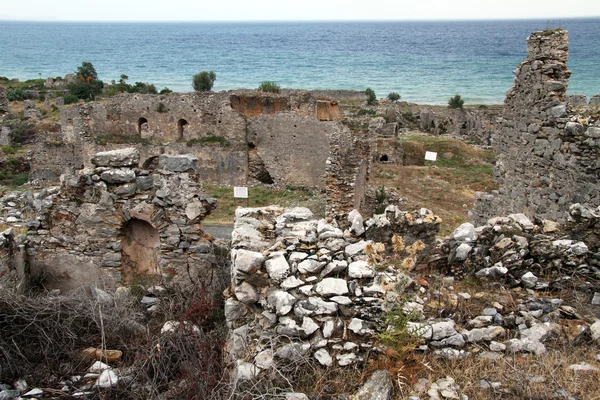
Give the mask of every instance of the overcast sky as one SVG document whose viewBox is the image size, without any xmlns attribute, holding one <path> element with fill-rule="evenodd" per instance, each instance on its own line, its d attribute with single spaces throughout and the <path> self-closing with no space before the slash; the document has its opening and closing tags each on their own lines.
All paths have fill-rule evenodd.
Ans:
<svg viewBox="0 0 600 400">
<path fill-rule="evenodd" d="M 333 0 L 296 0 L 292 2 L 280 0 L 93 0 L 1 0 L 0 19 L 22 20 L 105 21 L 232 21 L 313 20 L 422 20 L 475 19 L 518 19 L 529 18 L 556 19 L 578 17 L 600 17 L 600 0 L 409 0 L 385 0 L 363 1 Z"/>
</svg>

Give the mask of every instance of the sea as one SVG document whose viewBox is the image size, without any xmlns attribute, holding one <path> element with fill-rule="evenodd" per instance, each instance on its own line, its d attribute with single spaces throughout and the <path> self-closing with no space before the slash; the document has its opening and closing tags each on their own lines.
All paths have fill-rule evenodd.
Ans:
<svg viewBox="0 0 600 400">
<path fill-rule="evenodd" d="M 21 80 L 61 76 L 74 72 L 83 60 L 93 63 L 100 79 L 109 82 L 126 73 L 130 82 L 152 82 L 159 90 L 165 87 L 178 92 L 192 92 L 192 76 L 201 71 L 214 71 L 217 77 L 213 91 L 257 87 L 263 81 L 274 81 L 283 88 L 374 90 L 379 98 L 391 92 L 400 93 L 402 100 L 424 104 L 446 104 L 449 97 L 459 93 L 468 104 L 501 104 L 513 81 L 512 71 L 526 58 L 526 38 L 533 31 L 560 27 L 569 30 L 570 46 L 569 68 L 573 72 L 568 92 L 590 96 L 600 93 L 600 18 L 587 19 L 479 21 L 360 22 L 142 23 L 34 22 L 0 21 L 0 75 Z"/>
</svg>

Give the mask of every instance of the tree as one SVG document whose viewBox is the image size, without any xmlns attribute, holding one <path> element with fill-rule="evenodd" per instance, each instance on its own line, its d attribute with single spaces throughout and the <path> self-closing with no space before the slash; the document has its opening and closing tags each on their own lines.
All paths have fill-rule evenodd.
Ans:
<svg viewBox="0 0 600 400">
<path fill-rule="evenodd" d="M 78 67 L 76 73 L 76 77 L 81 81 L 91 82 L 97 80 L 97 73 L 92 63 L 90 62 L 82 62 L 82 65 Z"/>
<path fill-rule="evenodd" d="M 392 102 L 396 102 L 396 101 L 400 100 L 401 97 L 400 94 L 399 94 L 395 92 L 392 92 L 388 94 L 387 98 Z"/>
<path fill-rule="evenodd" d="M 73 95 L 80 99 L 94 100 L 96 95 L 101 93 L 104 85 L 102 81 L 97 79 L 97 73 L 92 63 L 90 62 L 82 62 L 81 66 L 78 67 L 75 75 L 77 79 L 75 81 L 68 85 L 69 92 Z"/>
<path fill-rule="evenodd" d="M 368 104 L 366 105 L 371 105 L 375 103 L 376 101 L 376 95 L 374 91 L 370 88 L 367 88 L 364 93 L 367 97 L 366 103 Z"/>
<path fill-rule="evenodd" d="M 207 72 L 208 71 L 203 71 L 193 76 L 193 80 L 192 84 L 194 91 L 209 91 L 211 90 L 216 79 L 216 75 L 213 71 Z"/>
<path fill-rule="evenodd" d="M 456 95 L 448 100 L 448 106 L 449 108 L 458 109 L 462 109 L 464 104 L 464 101 L 459 94 L 456 94 Z"/>
</svg>

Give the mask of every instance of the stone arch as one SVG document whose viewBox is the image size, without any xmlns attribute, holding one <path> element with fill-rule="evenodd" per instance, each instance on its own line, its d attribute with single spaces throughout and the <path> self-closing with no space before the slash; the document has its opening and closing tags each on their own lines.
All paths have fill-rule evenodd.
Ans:
<svg viewBox="0 0 600 400">
<path fill-rule="evenodd" d="M 157 279 L 160 275 L 159 261 L 160 257 L 160 236 L 158 231 L 152 224 L 140 219 L 130 219 L 123 225 L 121 241 L 122 253 L 121 272 L 124 283 L 130 283 L 134 278 L 139 277 L 143 279 Z"/>
<path fill-rule="evenodd" d="M 178 140 L 183 140 L 184 138 L 185 128 L 188 124 L 187 120 L 186 120 L 182 118 L 178 120 L 177 124 Z"/>
<path fill-rule="evenodd" d="M 146 170 L 154 171 L 158 168 L 159 156 L 152 156 L 145 160 L 141 167 Z"/>
<path fill-rule="evenodd" d="M 144 117 L 140 117 L 138 120 L 138 134 L 141 136 L 143 136 L 143 132 L 147 132 L 148 128 L 148 120 Z"/>
</svg>

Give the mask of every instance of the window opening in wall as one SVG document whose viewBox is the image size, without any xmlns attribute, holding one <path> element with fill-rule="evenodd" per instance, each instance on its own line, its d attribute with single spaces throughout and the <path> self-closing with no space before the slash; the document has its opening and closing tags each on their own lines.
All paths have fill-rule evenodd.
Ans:
<svg viewBox="0 0 600 400">
<path fill-rule="evenodd" d="M 189 123 L 184 119 L 180 119 L 177 124 L 178 130 L 178 138 L 179 140 L 183 140 L 184 137 L 185 127 Z"/>
<path fill-rule="evenodd" d="M 382 162 L 388 162 L 389 160 L 388 156 L 384 154 L 384 155 L 381 156 L 379 161 Z"/>
<path fill-rule="evenodd" d="M 150 278 L 159 276 L 160 244 L 160 236 L 158 231 L 149 223 L 145 221 L 136 219 L 131 219 L 123 226 L 121 243 L 122 247 L 122 275 L 125 283 L 129 283 L 133 279 L 139 277 L 146 277 Z"/>
<path fill-rule="evenodd" d="M 138 121 L 138 134 L 142 135 L 142 132 L 144 132 L 148 130 L 148 121 L 146 118 L 142 117 L 140 117 Z"/>
</svg>

